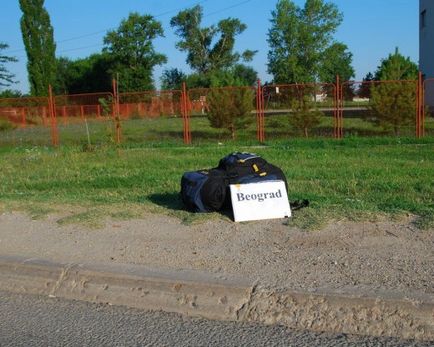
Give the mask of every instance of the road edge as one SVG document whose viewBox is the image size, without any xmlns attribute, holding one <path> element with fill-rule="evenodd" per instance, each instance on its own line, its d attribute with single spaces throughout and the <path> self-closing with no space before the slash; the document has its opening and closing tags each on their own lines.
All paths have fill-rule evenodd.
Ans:
<svg viewBox="0 0 434 347">
<path fill-rule="evenodd" d="M 189 316 L 220 320 L 256 322 L 264 324 L 279 324 L 298 329 L 376 336 L 390 336 L 402 338 L 434 341 L 434 297 L 426 295 L 411 298 L 395 295 L 368 295 L 364 293 L 305 293 L 288 290 L 274 290 L 260 287 L 243 279 L 223 278 L 218 275 L 195 271 L 175 271 L 150 269 L 144 266 L 120 264 L 100 265 L 60 263 L 38 259 L 7 256 L 0 256 L 0 290 L 25 294 L 33 294 L 99 303 L 105 303 L 149 310 L 158 310 L 178 313 Z"/>
</svg>

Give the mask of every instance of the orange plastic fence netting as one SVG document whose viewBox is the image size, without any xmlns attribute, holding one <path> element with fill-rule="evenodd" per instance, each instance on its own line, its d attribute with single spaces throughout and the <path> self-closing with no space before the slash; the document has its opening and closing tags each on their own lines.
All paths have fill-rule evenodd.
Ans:
<svg viewBox="0 0 434 347">
<path fill-rule="evenodd" d="M 220 143 L 236 140 L 251 142 L 286 139 L 297 137 L 398 136 L 413 136 L 420 137 L 434 135 L 434 78 L 423 81 L 420 74 L 418 80 L 348 82 L 322 83 L 269 85 L 253 87 L 232 87 L 187 89 L 184 84 L 182 90 L 133 92 L 114 95 L 108 92 L 44 97 L 0 98 L 0 145 L 96 145 L 108 143 L 141 143 L 150 142 L 199 143 L 203 142 Z"/>
<path fill-rule="evenodd" d="M 265 137 L 268 139 L 284 139 L 302 136 L 306 137 L 317 136 L 324 136 L 329 137 L 334 136 L 334 129 L 336 126 L 336 88 L 334 84 L 294 84 L 290 85 L 268 85 L 263 87 L 263 95 L 265 122 Z"/>
<path fill-rule="evenodd" d="M 47 146 L 52 143 L 51 134 L 51 129 L 49 99 L 45 97 L 25 97 L 21 98 L 14 98 L 0 99 L 0 145 L 13 146 L 33 146 Z"/>
<path fill-rule="evenodd" d="M 59 95 L 54 97 L 54 106 L 57 120 L 57 124 L 60 144 L 65 145 L 82 145 L 91 146 L 117 142 L 116 141 L 114 98 L 112 93 L 87 93 L 89 94 Z"/>
<path fill-rule="evenodd" d="M 122 142 L 126 142 L 137 143 L 149 141 L 154 142 L 171 142 L 182 143 L 184 138 L 183 117 L 183 111 L 182 106 L 183 98 L 181 90 L 166 90 L 164 91 L 153 91 L 126 93 L 119 93 L 119 114 L 122 130 Z"/>
<path fill-rule="evenodd" d="M 369 81 L 367 82 L 345 82 L 340 86 L 343 91 L 341 100 L 343 120 L 343 128 L 344 136 L 414 136 L 416 131 L 416 122 L 418 107 L 417 98 L 418 92 L 417 81 Z"/>
</svg>

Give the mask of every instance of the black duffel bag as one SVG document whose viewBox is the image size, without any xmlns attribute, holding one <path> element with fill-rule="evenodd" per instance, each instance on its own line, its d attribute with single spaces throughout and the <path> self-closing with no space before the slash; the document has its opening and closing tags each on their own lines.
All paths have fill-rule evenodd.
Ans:
<svg viewBox="0 0 434 347">
<path fill-rule="evenodd" d="M 221 159 L 217 168 L 206 170 L 193 171 L 184 173 L 181 180 L 181 197 L 184 204 L 188 210 L 195 212 L 212 212 L 217 211 L 231 207 L 229 184 L 243 184 L 260 182 L 274 180 L 280 180 L 285 182 L 287 188 L 287 182 L 284 174 L 281 169 L 269 163 L 264 159 L 254 154 L 250 153 L 235 152 Z"/>
<path fill-rule="evenodd" d="M 188 172 L 184 173 L 181 180 L 181 197 L 184 204 L 188 210 L 195 212 L 212 212 L 221 210 L 226 200 L 227 188 L 229 184 L 225 172 L 218 169 L 212 169 L 208 170 L 203 170 Z"/>
<path fill-rule="evenodd" d="M 278 167 L 269 163 L 261 157 L 253 153 L 235 152 L 221 159 L 217 168 L 227 173 L 226 174 L 230 184 L 240 184 L 251 183 L 274 180 L 282 180 L 285 184 L 286 190 L 288 190 L 287 181 L 283 171 Z"/>
</svg>

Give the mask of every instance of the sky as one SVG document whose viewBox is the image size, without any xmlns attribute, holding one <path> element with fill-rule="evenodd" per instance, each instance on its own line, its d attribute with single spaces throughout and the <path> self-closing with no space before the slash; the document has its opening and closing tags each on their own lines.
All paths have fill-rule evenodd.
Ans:
<svg viewBox="0 0 434 347">
<path fill-rule="evenodd" d="M 154 15 L 162 24 L 166 36 L 154 41 L 155 50 L 168 56 L 168 63 L 155 69 L 154 78 L 158 87 L 161 74 L 164 69 L 175 67 L 187 73 L 190 71 L 185 62 L 186 54 L 178 51 L 174 46 L 178 39 L 170 25 L 170 19 L 181 10 L 199 4 L 203 7 L 204 16 L 203 25 L 208 26 L 228 17 L 239 18 L 248 28 L 236 40 L 236 50 L 241 52 L 246 49 L 259 50 L 250 65 L 257 71 L 262 81 L 269 81 L 273 78 L 267 72 L 267 55 L 269 48 L 267 42 L 267 34 L 270 27 L 271 12 L 275 9 L 278 0 L 51 0 L 45 0 L 45 6 L 49 14 L 54 31 L 54 38 L 57 44 L 56 55 L 68 57 L 72 59 L 85 58 L 91 54 L 100 52 L 103 46 L 103 38 L 108 30 L 116 29 L 122 20 L 127 18 L 130 12 Z M 398 47 L 401 53 L 417 63 L 419 54 L 418 23 L 418 0 L 332 0 L 343 14 L 344 19 L 335 36 L 336 40 L 345 43 L 353 54 L 353 63 L 356 73 L 356 80 L 360 80 L 369 72 L 374 72 L 382 59 L 386 57 Z M 26 94 L 29 90 L 26 66 L 26 56 L 22 39 L 19 22 L 22 14 L 19 8 L 18 0 L 0 0 L 0 41 L 8 44 L 9 48 L 1 53 L 10 56 L 15 56 L 20 61 L 7 64 L 8 70 L 16 75 L 17 84 L 10 87 Z M 298 5 L 303 7 L 305 0 L 293 0 Z"/>
</svg>

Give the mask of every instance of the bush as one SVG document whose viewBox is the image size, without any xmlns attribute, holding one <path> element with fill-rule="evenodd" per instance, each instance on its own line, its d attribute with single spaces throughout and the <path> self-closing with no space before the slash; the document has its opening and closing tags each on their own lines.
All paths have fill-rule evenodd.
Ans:
<svg viewBox="0 0 434 347">
<path fill-rule="evenodd" d="M 404 81 L 405 82 L 387 83 L 382 83 L 371 87 L 371 116 L 370 121 L 386 130 L 393 129 L 395 136 L 399 136 L 401 127 L 404 126 L 409 125 L 415 122 L 416 92 L 416 88 L 415 83 Z"/>
<path fill-rule="evenodd" d="M 8 120 L 4 119 L 0 119 L 0 131 L 3 131 L 12 130 L 16 128 L 16 125 Z"/>
<path fill-rule="evenodd" d="M 323 113 L 317 109 L 315 103 L 310 100 L 309 96 L 305 95 L 301 97 L 296 98 L 291 101 L 291 108 L 292 112 L 289 117 L 289 121 L 291 125 L 303 133 L 306 138 L 309 136 L 309 131 L 320 124 L 321 117 L 323 116 Z"/>
<path fill-rule="evenodd" d="M 251 112 L 254 108 L 253 106 L 254 98 L 254 91 L 247 88 L 217 88 L 211 90 L 207 97 L 207 102 L 209 109 L 208 114 L 208 118 L 212 127 L 227 129 L 231 134 L 232 139 L 236 139 L 236 131 L 242 129 L 246 128 L 252 123 L 254 118 Z"/>
</svg>

